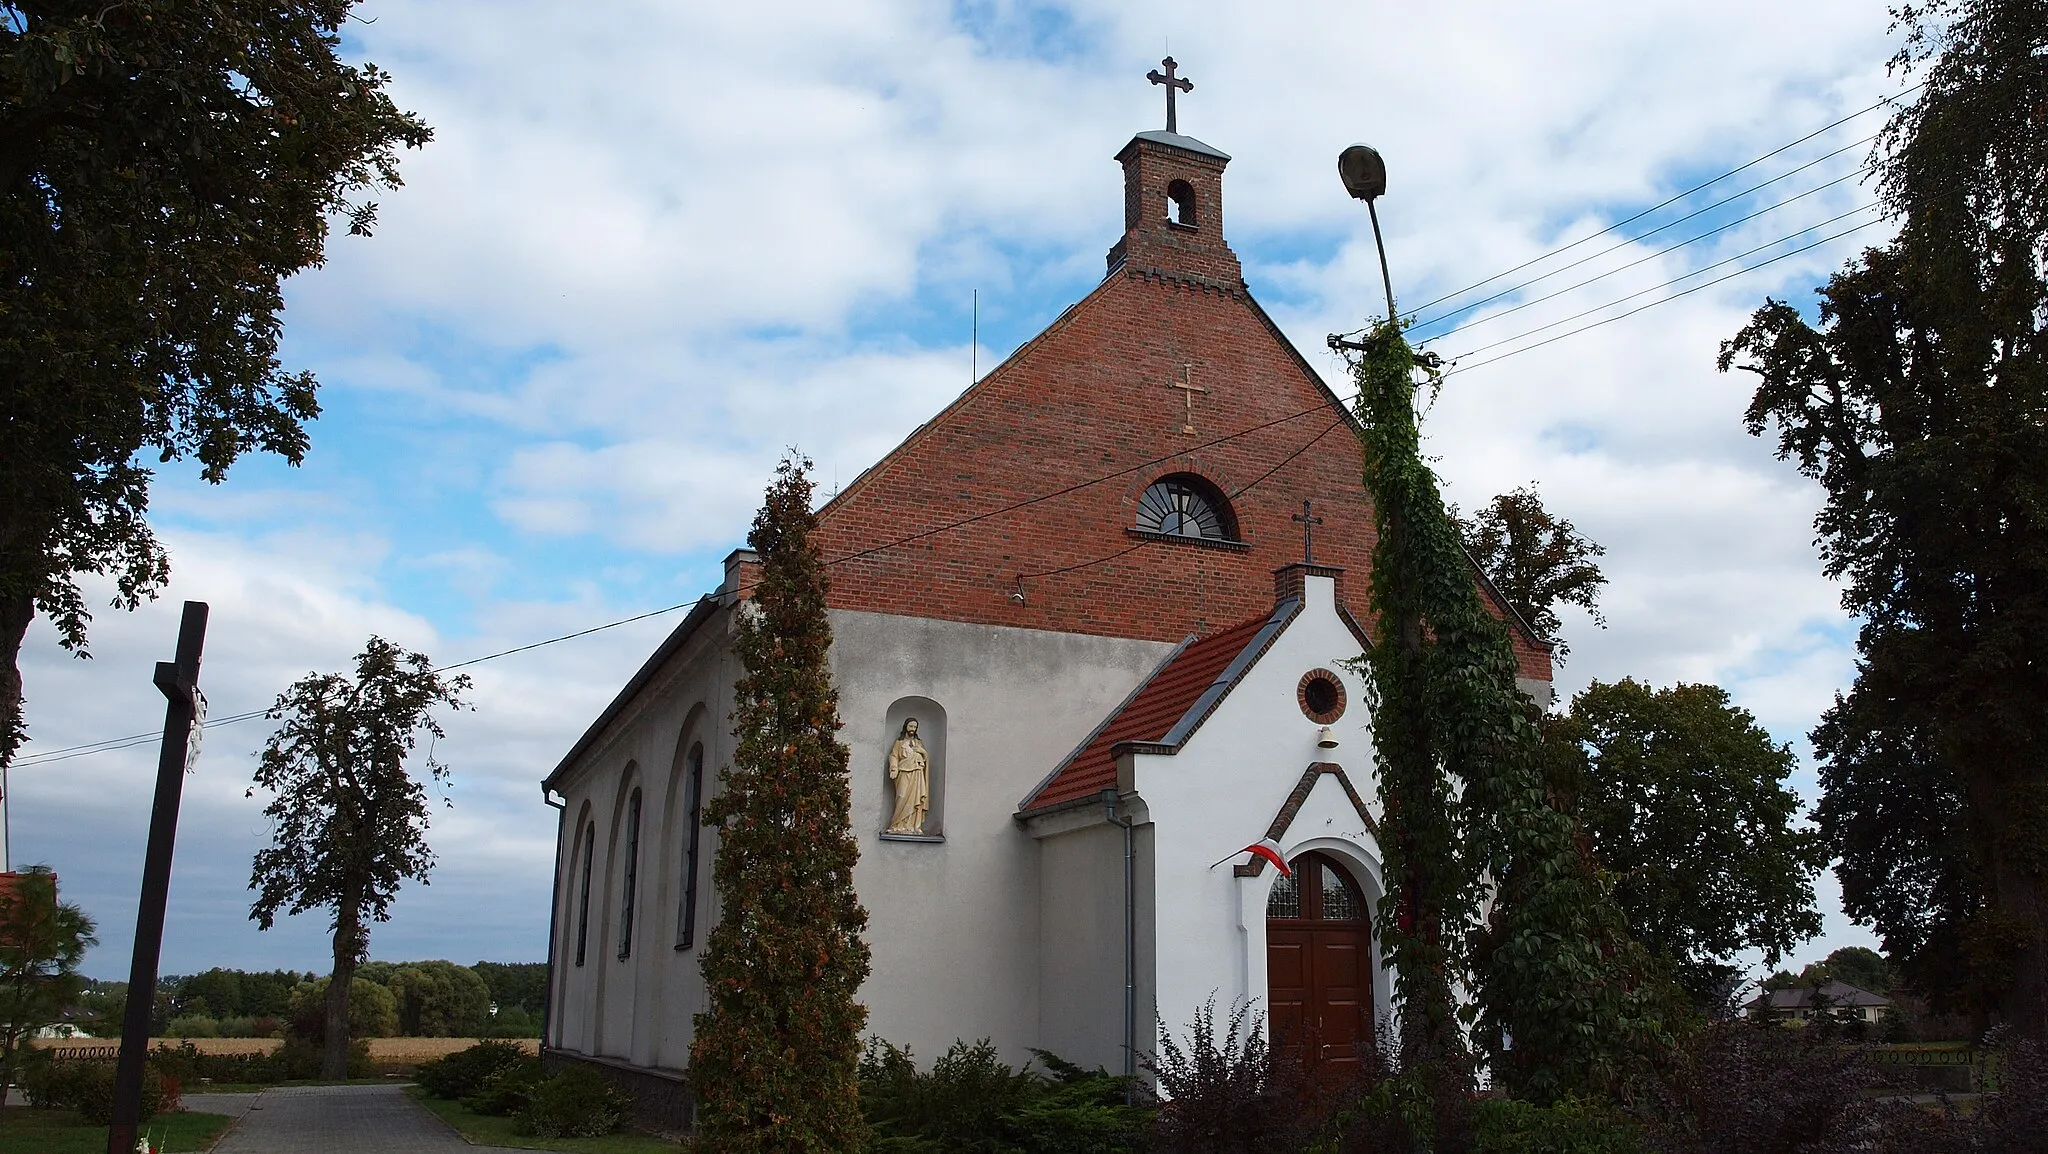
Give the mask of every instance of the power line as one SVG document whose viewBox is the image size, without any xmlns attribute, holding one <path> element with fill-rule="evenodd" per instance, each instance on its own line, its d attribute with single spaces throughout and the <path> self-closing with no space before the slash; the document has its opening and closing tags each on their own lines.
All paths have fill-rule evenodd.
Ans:
<svg viewBox="0 0 2048 1154">
<path fill-rule="evenodd" d="M 1645 304 L 1636 308 L 1548 338 L 1542 341 L 1468 365 L 1456 365 L 1443 374 L 1446 378 L 1515 356 L 1628 317 L 1757 270 L 1784 259 L 1795 256 L 1879 223 L 1881 220 L 1871 220 L 1764 261 Z M 1615 301 L 1604 308 L 1620 302 Z"/>
<path fill-rule="evenodd" d="M 868 556 L 1073 493 L 1093 485 L 1158 466 L 1193 451 L 1208 448 L 1281 425 L 1329 408 L 1322 404 L 1211 439 L 1196 446 L 1168 454 L 992 510 L 933 527 L 825 561 L 827 567 Z M 435 668 L 432 672 L 441 673 L 564 642 L 689 608 L 700 599 L 692 600 Z M 102 752 L 128 748 L 158 739 L 159 733 L 151 732 L 26 755 L 13 761 L 13 767 L 41 765 Z M 205 727 L 230 724 L 266 715 L 267 709 L 206 721 Z M 751 587 L 741 586 L 736 592 L 745 593 Z"/>
<path fill-rule="evenodd" d="M 1418 327 L 1436 324 L 1457 315 L 1477 308 L 1564 272 L 1641 241 L 1677 225 L 1727 205 L 1808 168 L 1815 166 L 1843 152 L 1874 140 L 1874 136 L 1852 143 L 1769 180 L 1761 182 L 1694 211 L 1559 267 L 1498 291 L 1482 299 L 1418 322 Z M 1866 171 L 1867 164 L 1780 203 L 1785 204 L 1840 183 Z"/>
<path fill-rule="evenodd" d="M 1462 325 L 1457 328 L 1419 342 L 1425 344 L 1443 337 L 1467 332 L 1480 325 L 1492 322 L 1586 286 L 1688 246 L 1769 213 L 1841 182 L 1857 174 L 1853 172 L 1840 177 L 1648 254 L 1635 260 L 1536 298 L 1520 302 L 1508 308 Z M 1841 218 L 1836 217 L 1799 231 L 1803 232 L 1824 226 Z"/>
<path fill-rule="evenodd" d="M 1912 86 L 1863 108 L 1791 142 L 1673 196 L 1665 201 L 1611 224 L 1596 232 L 1532 258 L 1524 262 L 1427 302 L 1417 308 L 1418 313 L 1589 242 L 1645 217 L 1888 104 L 1893 103 L 1922 88 L 1923 84 Z M 1166 462 L 1186 452 L 1182 451 L 1157 458 L 1007 506 L 918 532 L 823 562 L 827 566 L 862 558 L 906 544 L 1072 493 L 1084 488 Z M 1630 316 L 1801 253 L 1859 230 L 1877 222 L 1871 221 L 1771 259 L 1617 315 L 1552 337 L 1540 342 L 1469 365 L 1455 365 L 1445 373 L 1446 377 L 1469 371 Z M 1851 148 L 1875 139 L 1874 135 L 1838 149 L 1776 177 L 1630 239 L 1469 305 L 1462 306 L 1420 323 L 1431 324 L 1487 303 L 1502 296 L 1642 239 L 1783 179 Z M 446 672 L 545 647 L 686 609 L 698 602 L 694 599 L 574 632 L 503 650 L 437 668 L 434 672 Z M 22 756 L 14 760 L 11 767 L 49 764 L 78 757 L 130 748 L 159 738 L 160 734 L 153 731 Z M 1721 231 L 1837 183 L 1864 170 L 1860 168 L 1854 172 L 1734 221 L 1616 269 L 1534 301 L 1526 302 L 1495 316 L 1501 316 L 1593 282 Z M 1320 405 L 1205 442 L 1195 449 L 1210 447 L 1294 420 L 1327 407 Z M 1466 355 L 1508 343 L 1639 296 L 1639 292 L 1543 327 L 1468 351 Z M 1297 450 L 1279 465 L 1231 496 L 1237 496 L 1270 476 L 1343 423 L 1341 419 Z M 266 708 L 205 721 L 201 728 L 230 725 L 264 716 L 269 712 Z M 1149 542 L 1142 542 L 1136 546 L 1097 560 L 1042 573 L 1021 575 L 1025 577 L 1052 576 L 1101 563 L 1129 553 Z M 1643 291 L 1654 291 L 1724 264 L 1725 260 Z M 1846 213 L 1791 235 L 1796 236 L 1841 219 L 1850 214 Z M 1771 246 L 1767 244 L 1731 259 L 1737 259 Z M 1788 236 L 1770 244 L 1782 243 Z"/>
<path fill-rule="evenodd" d="M 1811 225 L 1753 248 L 1662 282 L 1526 331 L 1465 350 L 1455 360 L 1511 343 L 1586 317 L 1644 295 L 1658 291 L 1820 229 L 1875 206 L 1874 202 L 1864 204 L 1817 224 Z M 1787 253 L 1741 271 L 1751 271 L 1795 253 Z M 1858 228 L 1879 222 L 1873 220 Z"/>
<path fill-rule="evenodd" d="M 1417 307 L 1418 313 L 1522 270 L 1621 228 L 1811 140 L 1877 109 L 1896 102 L 1925 86 L 1923 82 L 1886 97 L 1802 137 L 1673 196 L 1665 201 L 1609 225 L 1602 229 L 1563 246 L 1551 250 L 1511 268 L 1455 290 Z"/>
</svg>

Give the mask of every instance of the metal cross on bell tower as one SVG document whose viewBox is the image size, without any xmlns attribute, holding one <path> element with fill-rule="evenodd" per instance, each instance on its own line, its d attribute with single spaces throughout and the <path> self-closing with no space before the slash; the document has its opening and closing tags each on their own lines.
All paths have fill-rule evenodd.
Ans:
<svg viewBox="0 0 2048 1154">
<path fill-rule="evenodd" d="M 1166 132 L 1177 134 L 1176 92 L 1191 92 L 1193 85 L 1191 79 L 1175 77 L 1176 61 L 1169 55 L 1162 60 L 1164 74 L 1155 69 L 1148 72 L 1147 77 L 1152 84 L 1166 86 Z"/>
</svg>

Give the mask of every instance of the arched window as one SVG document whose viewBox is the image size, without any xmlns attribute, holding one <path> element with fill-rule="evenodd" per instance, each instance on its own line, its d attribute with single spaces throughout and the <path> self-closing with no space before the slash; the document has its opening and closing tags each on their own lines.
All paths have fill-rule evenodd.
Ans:
<svg viewBox="0 0 2048 1154">
<path fill-rule="evenodd" d="M 702 743 L 694 743 L 686 756 L 684 815 L 687 827 L 684 837 L 685 851 L 682 866 L 682 892 L 678 920 L 677 949 L 688 949 L 693 945 L 699 880 L 699 858 L 702 821 L 702 789 L 704 753 Z"/>
<path fill-rule="evenodd" d="M 1223 494 L 1205 480 L 1193 474 L 1176 474 L 1154 482 L 1140 497 L 1135 528 L 1141 532 L 1208 540 L 1233 541 L 1237 539 L 1236 523 Z"/>
<path fill-rule="evenodd" d="M 575 964 L 580 967 L 585 964 L 587 951 L 591 889 L 594 858 L 595 826 L 590 822 L 586 827 L 583 840 L 583 864 L 580 888 Z"/>
<path fill-rule="evenodd" d="M 1195 194 L 1191 185 L 1187 180 L 1175 179 L 1168 184 L 1167 194 L 1169 223 L 1191 228 L 1198 224 Z"/>
<path fill-rule="evenodd" d="M 620 931 L 618 958 L 623 961 L 630 956 L 631 950 L 636 900 L 638 850 L 642 808 L 642 793 L 636 788 L 628 798 L 626 854 L 622 881 Z"/>
</svg>

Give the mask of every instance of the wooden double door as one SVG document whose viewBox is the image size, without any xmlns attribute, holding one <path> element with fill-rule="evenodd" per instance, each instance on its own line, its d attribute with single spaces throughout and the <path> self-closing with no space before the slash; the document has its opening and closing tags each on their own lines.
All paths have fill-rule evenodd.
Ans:
<svg viewBox="0 0 2048 1154">
<path fill-rule="evenodd" d="M 1361 891 L 1344 867 L 1327 855 L 1310 852 L 1290 862 L 1293 878 L 1278 878 L 1269 898 L 1266 923 L 1269 993 L 1269 1025 L 1275 1046 L 1293 1051 L 1305 1067 L 1326 1075 L 1340 1075 L 1357 1069 L 1362 1055 L 1374 1045 L 1373 971 L 1370 913 Z"/>
</svg>

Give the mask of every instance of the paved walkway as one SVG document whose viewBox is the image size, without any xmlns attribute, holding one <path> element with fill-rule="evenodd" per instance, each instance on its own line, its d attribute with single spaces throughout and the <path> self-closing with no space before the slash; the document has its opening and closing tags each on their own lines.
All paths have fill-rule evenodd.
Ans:
<svg viewBox="0 0 2048 1154">
<path fill-rule="evenodd" d="M 185 1098 L 190 1109 L 227 1112 L 216 1108 L 242 1105 L 228 1100 L 253 1098 L 213 1154 L 472 1154 L 492 1148 L 473 1147 L 437 1117 L 406 1096 L 400 1086 L 273 1087 L 257 1095 L 190 1095 Z"/>
</svg>

